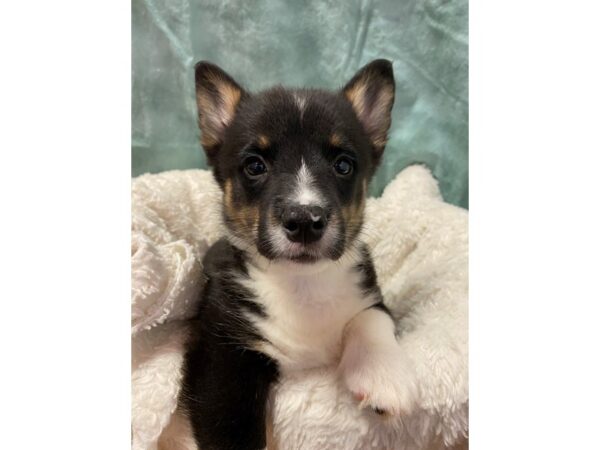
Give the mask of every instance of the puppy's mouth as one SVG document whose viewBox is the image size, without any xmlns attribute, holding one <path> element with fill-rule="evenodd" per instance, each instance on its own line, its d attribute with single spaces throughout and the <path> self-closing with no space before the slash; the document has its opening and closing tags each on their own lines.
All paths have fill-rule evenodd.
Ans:
<svg viewBox="0 0 600 450">
<path fill-rule="evenodd" d="M 324 252 L 319 245 L 308 245 L 293 243 L 291 243 L 289 251 L 280 253 L 279 259 L 286 259 L 297 263 L 306 264 L 311 264 L 323 259 L 329 259 L 328 252 Z"/>
<path fill-rule="evenodd" d="M 282 227 L 271 227 L 263 237 L 259 238 L 258 249 L 261 254 L 271 260 L 279 260 L 288 261 L 301 264 L 313 264 L 325 260 L 337 260 L 342 255 L 344 247 L 343 239 L 338 238 L 341 234 L 334 225 L 326 231 L 321 239 L 315 242 L 306 243 L 302 242 L 294 242 L 288 239 Z"/>
<path fill-rule="evenodd" d="M 314 263 L 322 259 L 317 256 L 306 253 L 302 253 L 302 254 L 295 256 L 293 256 L 289 258 L 291 261 L 303 264 L 309 264 Z"/>
</svg>

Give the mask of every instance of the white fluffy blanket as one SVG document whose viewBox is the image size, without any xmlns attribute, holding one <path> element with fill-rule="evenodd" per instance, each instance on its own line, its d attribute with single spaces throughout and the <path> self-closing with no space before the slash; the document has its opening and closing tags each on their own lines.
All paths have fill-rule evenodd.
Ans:
<svg viewBox="0 0 600 450">
<path fill-rule="evenodd" d="M 388 186 L 381 197 L 368 199 L 364 239 L 370 246 L 386 303 L 398 318 L 402 356 L 414 364 L 419 391 L 418 407 L 408 416 L 384 419 L 367 410 L 358 410 L 355 401 L 339 382 L 334 369 L 313 370 L 281 381 L 273 396 L 273 435 L 280 449 L 434 449 L 462 445 L 468 429 L 468 216 L 466 211 L 443 202 L 436 183 L 428 170 L 421 166 L 411 166 L 400 173 Z M 209 171 L 188 170 L 141 176 L 133 180 L 132 227 L 132 438 L 134 449 L 194 448 L 184 434 L 177 431 L 182 425 L 173 421 L 170 426 L 176 438 L 161 438 L 175 411 L 181 373 L 182 343 L 181 321 L 190 315 L 202 286 L 201 259 L 208 247 L 222 235 L 220 212 L 220 192 Z"/>
</svg>

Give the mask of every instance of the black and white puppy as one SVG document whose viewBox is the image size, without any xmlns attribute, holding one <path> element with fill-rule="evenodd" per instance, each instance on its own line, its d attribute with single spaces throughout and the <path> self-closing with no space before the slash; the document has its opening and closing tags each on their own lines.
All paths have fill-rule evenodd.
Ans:
<svg viewBox="0 0 600 450">
<path fill-rule="evenodd" d="M 196 319 L 191 324 L 191 338 L 187 348 L 180 407 L 189 418 L 198 445 L 202 450 L 223 449 L 263 449 L 266 444 L 266 412 L 269 389 L 282 373 L 336 365 L 345 384 L 362 405 L 393 415 L 410 406 L 411 398 L 401 378 L 402 369 L 395 357 L 396 341 L 393 320 L 384 305 L 369 252 L 360 239 L 367 186 L 381 158 L 386 142 L 394 96 L 394 80 L 391 62 L 377 59 L 361 69 L 340 92 L 276 87 L 257 94 L 249 94 L 221 69 L 204 61 L 195 67 L 196 92 L 202 143 L 223 193 L 223 216 L 229 235 L 211 247 L 204 260 L 206 282 Z"/>
</svg>

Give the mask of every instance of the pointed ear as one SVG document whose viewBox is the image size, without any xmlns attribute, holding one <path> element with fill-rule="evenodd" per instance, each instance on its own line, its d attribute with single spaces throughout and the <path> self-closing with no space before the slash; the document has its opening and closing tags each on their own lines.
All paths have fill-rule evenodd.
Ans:
<svg viewBox="0 0 600 450">
<path fill-rule="evenodd" d="M 371 62 L 359 70 L 343 89 L 343 93 L 350 102 L 359 120 L 363 126 L 372 143 L 376 158 L 380 157 L 387 142 L 387 135 L 391 122 L 391 112 L 394 100 L 395 86 L 392 64 L 389 60 L 379 59 Z"/>
<path fill-rule="evenodd" d="M 205 61 L 200 61 L 195 66 L 195 83 L 199 125 L 201 132 L 201 143 L 209 158 L 213 157 L 222 143 L 225 131 L 233 119 L 240 101 L 245 94 L 244 90 L 226 73 L 217 66 Z"/>
</svg>

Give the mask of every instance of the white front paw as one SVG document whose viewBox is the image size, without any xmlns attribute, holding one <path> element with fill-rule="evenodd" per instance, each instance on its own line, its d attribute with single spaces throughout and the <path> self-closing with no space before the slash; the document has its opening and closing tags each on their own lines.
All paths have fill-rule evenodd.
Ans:
<svg viewBox="0 0 600 450">
<path fill-rule="evenodd" d="M 371 407 L 376 413 L 395 415 L 410 413 L 418 400 L 418 389 L 412 361 L 401 352 L 397 342 L 383 344 L 379 344 L 370 348 L 361 345 L 351 346 L 345 349 L 340 365 L 341 373 L 345 383 L 348 388 L 359 402 L 360 408 Z"/>
</svg>

